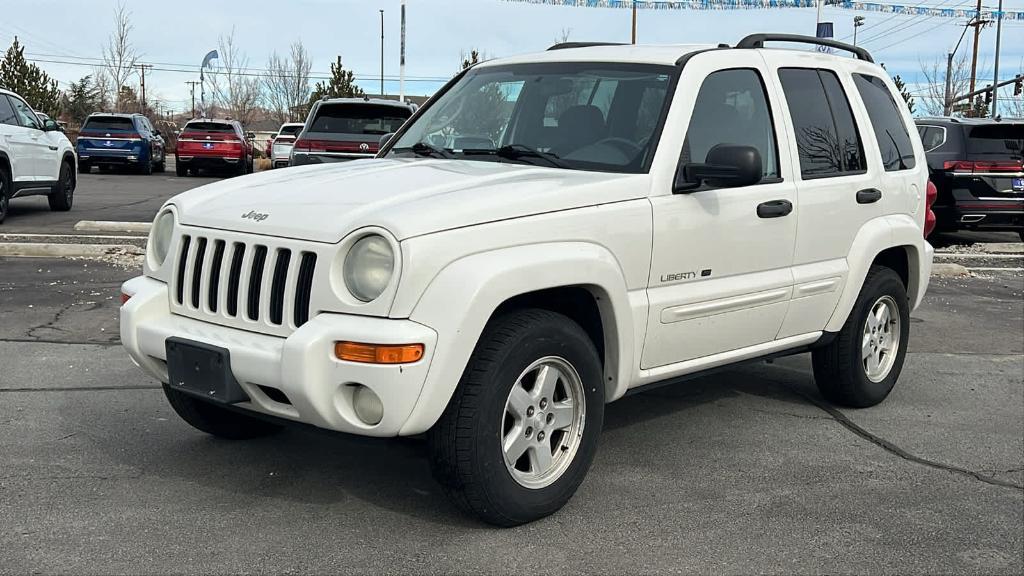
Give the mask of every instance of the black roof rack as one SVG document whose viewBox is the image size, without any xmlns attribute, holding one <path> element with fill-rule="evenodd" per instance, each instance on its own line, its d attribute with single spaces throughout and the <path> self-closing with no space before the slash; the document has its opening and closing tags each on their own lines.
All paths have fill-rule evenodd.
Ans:
<svg viewBox="0 0 1024 576">
<path fill-rule="evenodd" d="M 737 44 L 735 48 L 763 48 L 766 41 L 812 44 L 834 48 L 854 53 L 859 60 L 874 63 L 873 58 L 866 49 L 834 40 L 801 35 L 765 33 L 748 35 Z"/>
<path fill-rule="evenodd" d="M 599 46 L 621 46 L 627 44 L 612 42 L 565 42 L 553 45 L 547 49 L 549 51 L 565 49 L 590 47 Z"/>
</svg>

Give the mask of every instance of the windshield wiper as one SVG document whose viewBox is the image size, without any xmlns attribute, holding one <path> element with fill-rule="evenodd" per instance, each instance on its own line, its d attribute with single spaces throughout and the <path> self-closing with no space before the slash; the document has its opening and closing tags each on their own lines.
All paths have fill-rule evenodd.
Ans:
<svg viewBox="0 0 1024 576">
<path fill-rule="evenodd" d="M 447 158 L 449 159 L 454 157 L 451 152 L 439 147 L 420 141 L 409 147 L 401 148 L 396 148 L 391 151 L 396 152 L 404 152 L 408 151 L 418 156 Z"/>
<path fill-rule="evenodd" d="M 510 144 L 494 149 L 466 149 L 461 151 L 465 155 L 494 155 L 498 157 L 513 160 L 523 160 L 527 158 L 536 158 L 544 161 L 551 166 L 559 168 L 566 168 L 570 167 L 555 154 L 541 151 L 523 144 Z"/>
</svg>

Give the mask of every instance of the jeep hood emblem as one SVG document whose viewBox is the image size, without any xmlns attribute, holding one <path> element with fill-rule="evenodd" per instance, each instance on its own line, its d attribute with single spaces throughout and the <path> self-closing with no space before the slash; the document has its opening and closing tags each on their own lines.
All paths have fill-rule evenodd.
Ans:
<svg viewBox="0 0 1024 576">
<path fill-rule="evenodd" d="M 241 218 L 246 219 L 250 219 L 256 222 L 261 222 L 269 217 L 269 214 L 265 213 L 261 213 L 254 211 L 250 211 L 242 215 Z"/>
</svg>

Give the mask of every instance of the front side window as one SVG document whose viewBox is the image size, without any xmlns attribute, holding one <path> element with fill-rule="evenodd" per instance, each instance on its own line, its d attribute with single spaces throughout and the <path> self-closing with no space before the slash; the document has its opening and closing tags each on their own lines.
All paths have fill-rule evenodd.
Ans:
<svg viewBox="0 0 1024 576">
<path fill-rule="evenodd" d="M 775 132 L 769 107 L 760 75 L 753 69 L 736 69 L 714 72 L 705 79 L 699 90 L 684 142 L 681 163 L 704 163 L 709 150 L 720 144 L 745 145 L 755 147 L 762 157 L 763 177 L 767 179 L 779 177 Z"/>
<path fill-rule="evenodd" d="M 10 97 L 9 99 L 20 124 L 24 127 L 42 130 L 41 125 L 33 110 L 23 101 L 18 98 Z"/>
<path fill-rule="evenodd" d="M 799 156 L 802 179 L 808 179 L 839 176 L 863 172 L 866 168 L 862 145 L 849 103 L 835 73 L 827 70 L 792 68 L 779 69 L 779 75 L 792 120 Z"/>
<path fill-rule="evenodd" d="M 915 166 L 914 152 L 909 133 L 894 99 L 884 81 L 878 77 L 861 74 L 853 74 L 853 79 L 867 111 L 881 155 L 883 165 L 886 171 L 908 170 Z"/>
<path fill-rule="evenodd" d="M 408 109 L 396 106 L 352 103 L 325 103 L 318 107 L 310 126 L 309 132 L 361 135 L 382 135 L 396 132 L 411 114 Z"/>
<path fill-rule="evenodd" d="M 558 168 L 628 173 L 642 173 L 649 169 L 677 70 L 670 66 L 635 64 L 563 62 L 480 67 L 470 70 L 423 112 L 414 123 L 406 127 L 390 151 L 391 155 L 424 155 L 480 161 L 524 163 Z"/>
</svg>

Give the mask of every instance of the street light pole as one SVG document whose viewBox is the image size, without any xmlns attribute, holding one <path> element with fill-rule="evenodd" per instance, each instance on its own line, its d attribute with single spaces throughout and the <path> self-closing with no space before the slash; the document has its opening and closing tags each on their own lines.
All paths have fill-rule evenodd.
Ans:
<svg viewBox="0 0 1024 576">
<path fill-rule="evenodd" d="M 857 32 L 859 27 L 863 26 L 865 21 L 865 17 L 861 16 L 855 16 L 853 20 L 854 30 L 853 41 L 853 45 L 856 46 L 857 44 Z"/>
<path fill-rule="evenodd" d="M 381 46 L 380 69 L 380 95 L 384 96 L 384 9 L 379 10 L 381 18 Z"/>
<path fill-rule="evenodd" d="M 1001 28 L 1002 18 L 1003 0 L 999 0 L 998 7 L 998 13 L 996 17 L 997 26 L 996 37 L 996 42 L 994 66 L 994 75 L 991 104 L 991 115 L 994 119 L 997 115 L 998 105 L 997 101 L 999 78 L 1000 44 L 1001 42 Z"/>
</svg>

